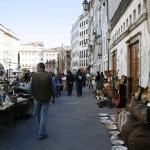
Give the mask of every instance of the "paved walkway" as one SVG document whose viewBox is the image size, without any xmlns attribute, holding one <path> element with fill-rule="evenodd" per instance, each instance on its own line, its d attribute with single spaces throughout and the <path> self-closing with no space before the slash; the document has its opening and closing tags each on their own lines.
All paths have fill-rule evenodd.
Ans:
<svg viewBox="0 0 150 150">
<path fill-rule="evenodd" d="M 67 96 L 67 92 L 65 91 L 62 92 L 62 96 L 57 98 L 55 104 L 51 104 L 48 115 L 47 126 L 47 130 L 48 136 L 46 139 L 40 140 L 37 139 L 37 124 L 35 116 L 31 117 L 30 119 L 24 120 L 20 120 L 16 122 L 16 125 L 10 126 L 0 129 L 0 150 L 111 150 L 110 136 L 108 133 L 108 131 L 104 125 L 100 123 L 97 114 L 101 112 L 103 113 L 114 114 L 115 109 L 103 108 L 98 108 L 97 102 L 90 90 L 86 86 L 83 89 L 83 97 L 77 97 L 76 94 L 75 87 L 72 96 Z"/>
</svg>

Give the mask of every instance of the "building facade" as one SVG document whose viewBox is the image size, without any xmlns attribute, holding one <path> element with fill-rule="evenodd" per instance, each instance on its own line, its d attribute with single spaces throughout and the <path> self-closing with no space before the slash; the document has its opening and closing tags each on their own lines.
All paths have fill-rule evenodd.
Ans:
<svg viewBox="0 0 150 150">
<path fill-rule="evenodd" d="M 10 30 L 5 27 L 1 24 L 0 25 L 0 62 L 4 67 L 5 71 L 16 69 L 18 68 L 18 59 L 19 47 L 20 45 L 19 40 L 16 34 L 14 33 Z"/>
<path fill-rule="evenodd" d="M 31 71 L 36 71 L 36 67 L 39 62 L 45 63 L 44 62 L 44 56 L 43 49 L 44 51 L 44 46 L 42 42 L 28 42 L 30 43 L 25 43 L 20 45 L 20 52 L 19 50 L 20 58 L 20 64 L 21 68 L 25 68 L 30 70 Z"/>
<path fill-rule="evenodd" d="M 62 74 L 65 74 L 66 76 L 67 70 L 71 70 L 70 65 L 71 67 L 71 50 L 69 46 L 63 46 L 59 49 L 58 62 L 58 72 Z"/>
<path fill-rule="evenodd" d="M 130 78 L 131 78 L 132 91 L 135 91 L 136 87 L 139 85 L 145 88 L 146 87 L 148 83 L 149 73 L 149 65 L 150 59 L 149 55 L 150 51 L 150 42 L 149 44 L 150 34 L 147 19 L 148 19 L 148 15 L 147 2 L 144 0 L 122 0 L 114 16 L 111 21 L 111 37 L 110 46 L 112 62 L 112 69 L 116 68 L 119 69 L 119 76 L 124 75 L 125 75 Z"/>
<path fill-rule="evenodd" d="M 72 60 L 71 61 L 72 71 L 75 72 L 79 69 L 84 70 L 82 71 L 87 71 L 88 65 L 88 44 L 87 46 L 88 38 L 88 32 L 89 22 L 89 18 L 88 13 L 85 13 L 78 17 L 78 21 L 73 25 L 71 32 L 71 56 Z"/>
<path fill-rule="evenodd" d="M 57 73 L 58 69 L 58 55 L 59 51 L 58 53 L 57 48 L 46 48 L 48 49 L 44 49 L 43 54 L 44 52 L 44 62 L 46 66 L 46 70 L 49 72 L 52 72 Z"/>
<path fill-rule="evenodd" d="M 72 72 L 76 72 L 78 70 L 79 66 L 79 50 L 78 52 L 79 48 L 79 20 L 77 20 L 75 24 L 72 26 L 71 33 L 71 68 Z"/>
</svg>

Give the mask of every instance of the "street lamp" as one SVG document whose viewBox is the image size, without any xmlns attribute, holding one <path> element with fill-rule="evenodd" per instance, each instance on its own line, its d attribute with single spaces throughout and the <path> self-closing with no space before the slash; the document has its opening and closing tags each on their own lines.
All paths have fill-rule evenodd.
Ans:
<svg viewBox="0 0 150 150">
<path fill-rule="evenodd" d="M 84 11 L 87 11 L 89 6 L 89 4 L 87 0 L 84 0 L 82 4 Z"/>
</svg>

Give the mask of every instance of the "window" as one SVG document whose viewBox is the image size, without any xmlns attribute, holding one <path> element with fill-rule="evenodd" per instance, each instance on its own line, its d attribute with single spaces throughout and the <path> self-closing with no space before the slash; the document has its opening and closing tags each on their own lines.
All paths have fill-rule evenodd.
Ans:
<svg viewBox="0 0 150 150">
<path fill-rule="evenodd" d="M 123 30 L 125 30 L 125 21 L 123 24 Z"/>
<path fill-rule="evenodd" d="M 131 26 L 132 22 L 132 15 L 130 15 L 129 18 L 130 23 L 129 23 Z"/>
<path fill-rule="evenodd" d="M 88 34 L 88 29 L 86 29 L 86 34 Z"/>
<path fill-rule="evenodd" d="M 146 7 L 146 1 L 148 0 L 143 0 L 143 9 L 147 8 Z"/>
<path fill-rule="evenodd" d="M 121 35 L 122 33 L 122 25 L 121 27 Z"/>
<path fill-rule="evenodd" d="M 86 57 L 88 57 L 88 50 L 86 50 Z"/>
<path fill-rule="evenodd" d="M 135 22 L 136 18 L 136 10 L 134 10 L 133 13 L 133 19 Z"/>
<path fill-rule="evenodd" d="M 128 19 L 126 19 L 126 27 L 128 27 Z"/>
<path fill-rule="evenodd" d="M 86 24 L 88 24 L 88 18 L 86 21 Z"/>
<path fill-rule="evenodd" d="M 138 15 L 142 14 L 141 13 L 141 4 L 139 4 L 138 7 Z"/>
</svg>

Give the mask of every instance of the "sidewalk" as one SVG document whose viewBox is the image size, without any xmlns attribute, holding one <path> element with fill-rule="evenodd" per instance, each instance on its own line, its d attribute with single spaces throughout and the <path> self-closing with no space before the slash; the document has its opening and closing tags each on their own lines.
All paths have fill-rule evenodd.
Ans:
<svg viewBox="0 0 150 150">
<path fill-rule="evenodd" d="M 74 88 L 72 96 L 67 96 L 67 91 L 62 91 L 62 96 L 57 98 L 55 104 L 51 104 L 49 110 L 47 124 L 47 130 L 48 136 L 46 139 L 40 140 L 37 139 L 37 124 L 35 116 L 27 120 L 20 120 L 16 122 L 16 125 L 10 126 L 0 129 L 0 150 L 111 150 L 110 136 L 104 124 L 101 124 L 97 115 L 99 113 L 107 113 L 111 115 L 115 113 L 115 109 L 103 108 L 98 108 L 97 101 L 94 97 L 91 91 L 86 87 L 83 88 L 83 97 L 77 97 L 75 87 Z"/>
</svg>

